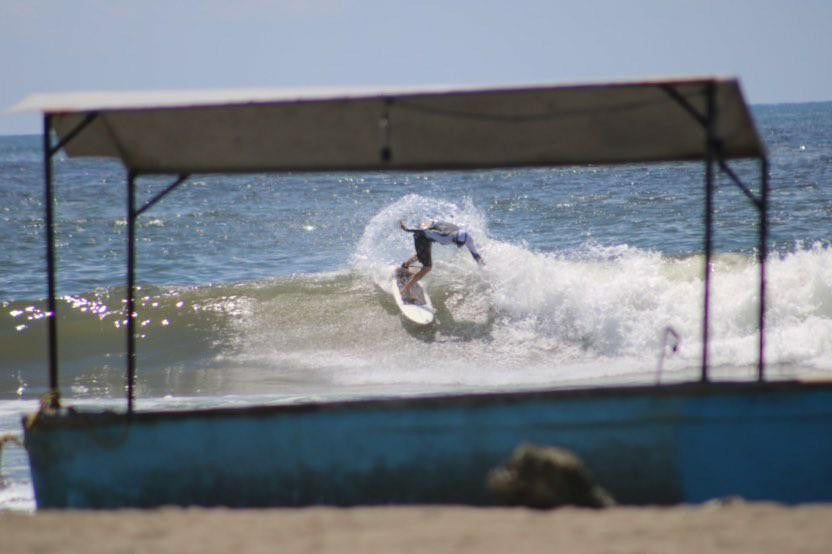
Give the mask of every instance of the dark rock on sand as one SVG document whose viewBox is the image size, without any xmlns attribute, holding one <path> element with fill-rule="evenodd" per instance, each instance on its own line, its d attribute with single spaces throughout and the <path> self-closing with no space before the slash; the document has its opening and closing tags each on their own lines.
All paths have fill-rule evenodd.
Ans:
<svg viewBox="0 0 832 554">
<path fill-rule="evenodd" d="M 581 460 L 572 452 L 562 448 L 521 445 L 504 465 L 491 471 L 487 479 L 487 486 L 500 503 L 508 505 L 520 505 L 542 509 L 552 508 L 569 505 L 585 507 L 601 508 L 615 505 L 615 501 L 607 491 L 595 483 Z"/>
</svg>

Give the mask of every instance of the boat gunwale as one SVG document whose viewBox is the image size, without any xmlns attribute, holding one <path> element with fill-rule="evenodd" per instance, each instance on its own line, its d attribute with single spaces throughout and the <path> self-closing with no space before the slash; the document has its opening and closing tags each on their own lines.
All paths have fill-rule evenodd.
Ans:
<svg viewBox="0 0 832 554">
<path fill-rule="evenodd" d="M 437 407 L 478 407 L 493 403 L 510 404 L 532 401 L 560 400 L 567 401 L 584 400 L 591 397 L 599 398 L 644 396 L 655 397 L 670 397 L 675 396 L 698 397 L 744 393 L 802 392 L 809 390 L 832 391 L 832 380 L 782 380 L 778 381 L 746 381 L 690 382 L 667 384 L 646 384 L 561 388 L 537 390 L 533 389 L 504 391 L 444 393 L 399 397 L 375 397 L 340 400 L 321 400 L 287 404 L 258 404 L 242 406 L 197 408 L 184 410 L 144 410 L 131 412 L 78 410 L 72 407 L 64 407 L 58 410 L 41 410 L 37 414 L 23 417 L 24 427 L 28 430 L 32 428 L 43 429 L 87 426 L 91 423 L 142 423 L 165 420 L 179 420 L 193 418 L 265 416 L 284 414 L 298 414 L 354 410 L 399 408 L 414 409 L 425 409 Z"/>
</svg>

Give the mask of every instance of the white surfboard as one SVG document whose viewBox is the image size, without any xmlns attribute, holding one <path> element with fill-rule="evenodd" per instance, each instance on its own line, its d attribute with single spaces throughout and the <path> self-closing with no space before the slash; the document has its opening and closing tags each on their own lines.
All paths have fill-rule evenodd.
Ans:
<svg viewBox="0 0 832 554">
<path fill-rule="evenodd" d="M 396 268 L 391 278 L 392 284 L 391 288 L 397 305 L 404 316 L 409 320 L 417 324 L 426 325 L 433 322 L 435 312 L 430 298 L 420 283 L 416 283 L 411 289 L 411 295 L 415 297 L 415 300 L 403 300 L 401 293 L 401 288 L 406 284 L 410 277 L 409 273 L 401 268 Z"/>
</svg>

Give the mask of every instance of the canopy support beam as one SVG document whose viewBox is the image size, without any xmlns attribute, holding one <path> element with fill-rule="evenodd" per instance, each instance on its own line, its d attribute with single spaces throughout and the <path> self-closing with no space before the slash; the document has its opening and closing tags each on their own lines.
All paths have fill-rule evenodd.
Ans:
<svg viewBox="0 0 832 554">
<path fill-rule="evenodd" d="M 709 381 L 708 372 L 710 297 L 710 283 L 712 260 L 713 191 L 714 187 L 713 165 L 715 161 L 720 168 L 752 203 L 759 212 L 758 256 L 760 272 L 760 288 L 758 334 L 758 356 L 757 377 L 758 381 L 765 381 L 764 347 L 765 341 L 766 275 L 767 242 L 768 236 L 768 196 L 769 192 L 768 161 L 764 155 L 759 158 L 761 165 L 761 190 L 758 198 L 728 164 L 725 157 L 722 143 L 715 133 L 717 112 L 716 107 L 716 87 L 714 82 L 708 82 L 705 89 L 706 105 L 707 114 L 703 114 L 671 85 L 661 85 L 661 89 L 667 93 L 673 100 L 704 128 L 706 136 L 705 175 L 705 207 L 704 220 L 705 232 L 704 249 L 705 253 L 702 361 L 701 382 Z"/>
<path fill-rule="evenodd" d="M 671 85 L 660 85 L 660 88 L 663 90 L 685 110 L 694 119 L 701 124 L 703 128 L 707 127 L 707 116 L 702 114 L 682 95 Z"/>
<path fill-rule="evenodd" d="M 127 371 L 127 410 L 129 415 L 134 413 L 136 372 L 135 327 L 137 315 L 135 307 L 135 260 L 136 222 L 138 217 L 189 178 L 189 174 L 182 174 L 172 183 L 152 198 L 140 208 L 136 210 L 136 181 L 140 175 L 132 170 L 127 177 L 127 281 L 125 307 L 127 315 L 126 328 L 127 357 L 126 361 Z"/>
<path fill-rule="evenodd" d="M 54 205 L 52 175 L 52 157 L 54 153 L 51 143 L 51 115 L 45 113 L 44 118 L 43 145 L 45 178 L 45 195 L 44 199 L 45 211 L 47 275 L 48 299 L 48 335 L 49 385 L 51 397 L 50 406 L 54 408 L 58 407 L 60 402 L 58 376 L 57 333 L 56 273 L 54 237 Z"/>
<path fill-rule="evenodd" d="M 715 154 L 715 120 L 717 116 L 715 98 L 715 90 L 713 84 L 709 83 L 706 87 L 706 96 L 707 114 L 705 122 L 706 141 L 705 170 L 705 179 L 704 250 L 705 254 L 704 269 L 704 299 L 702 333 L 702 363 L 700 381 L 705 382 L 709 381 L 708 371 L 709 349 L 710 290 L 712 267 L 712 256 L 714 173 L 713 169 Z"/>
<path fill-rule="evenodd" d="M 98 115 L 98 112 L 89 112 L 80 123 L 53 147 L 50 148 L 49 153 L 51 157 L 59 151 L 67 144 L 76 137 L 79 133 L 96 119 Z"/>
<path fill-rule="evenodd" d="M 127 361 L 127 388 L 128 414 L 132 414 L 134 410 L 135 360 L 135 288 L 135 224 L 137 216 L 135 208 L 135 182 L 137 175 L 132 171 L 128 173 L 127 184 L 127 275 L 126 298 Z"/>
<path fill-rule="evenodd" d="M 172 191 L 189 178 L 190 174 L 180 174 L 175 182 L 174 182 L 159 193 L 150 200 L 136 212 L 136 218 L 137 217 L 154 205 L 165 196 Z"/>
<path fill-rule="evenodd" d="M 740 178 L 726 162 L 724 158 L 720 154 L 718 161 L 720 167 L 724 173 L 730 177 L 732 181 L 752 203 L 758 210 L 762 211 L 762 200 L 754 195 L 751 191 L 748 186 L 744 184 Z"/>
<path fill-rule="evenodd" d="M 718 163 L 723 172 L 727 174 L 738 188 L 749 198 L 758 210 L 761 209 L 762 200 L 754 195 L 727 163 L 724 153 L 723 144 L 718 138 L 715 138 L 716 146 L 716 155 Z M 698 122 L 705 128 L 708 126 L 708 116 L 702 114 L 683 96 L 670 85 L 663 85 L 661 88 L 669 95 Z"/>
<path fill-rule="evenodd" d="M 768 209 L 769 187 L 769 162 L 764 156 L 760 161 L 761 197 L 759 213 L 759 243 L 758 247 L 759 263 L 759 309 L 758 366 L 757 377 L 760 382 L 765 381 L 765 366 L 764 362 L 765 350 L 765 323 L 766 301 L 766 265 L 768 250 Z"/>
<path fill-rule="evenodd" d="M 44 194 L 46 255 L 47 269 L 47 283 L 48 295 L 47 304 L 48 338 L 49 392 L 49 407 L 58 408 L 60 404 L 60 395 L 58 375 L 57 308 L 56 270 L 56 257 L 54 223 L 55 218 L 53 178 L 53 157 L 68 143 L 87 127 L 97 116 L 98 112 L 90 112 L 85 118 L 56 145 L 52 145 L 51 135 L 52 127 L 52 116 L 49 112 L 43 115 L 43 146 L 45 185 Z"/>
</svg>

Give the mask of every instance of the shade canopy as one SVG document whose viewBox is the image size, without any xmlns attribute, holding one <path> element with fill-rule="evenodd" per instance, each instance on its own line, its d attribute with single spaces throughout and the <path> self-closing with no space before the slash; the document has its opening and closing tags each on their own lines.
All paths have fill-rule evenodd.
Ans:
<svg viewBox="0 0 832 554">
<path fill-rule="evenodd" d="M 51 115 L 52 126 L 60 137 L 65 137 L 92 113 L 97 117 L 64 147 L 68 156 L 101 156 L 119 158 L 128 170 L 143 174 L 407 169 L 412 170 L 625 163 L 703 159 L 706 153 L 707 88 L 713 87 L 715 104 L 714 130 L 724 158 L 763 157 L 764 151 L 736 78 L 703 78 L 560 86 L 538 85 L 518 87 L 390 89 L 324 89 L 233 91 L 48 94 L 30 96 L 15 107 L 16 111 L 38 111 Z"/>
</svg>

